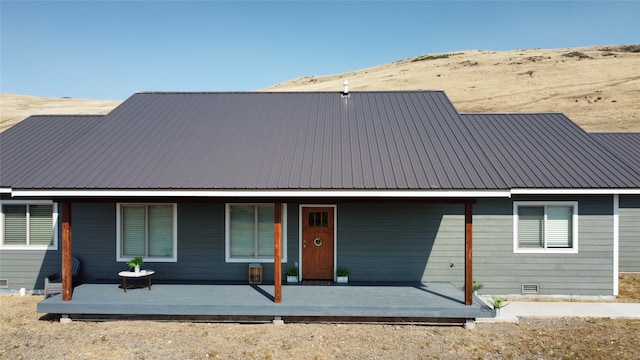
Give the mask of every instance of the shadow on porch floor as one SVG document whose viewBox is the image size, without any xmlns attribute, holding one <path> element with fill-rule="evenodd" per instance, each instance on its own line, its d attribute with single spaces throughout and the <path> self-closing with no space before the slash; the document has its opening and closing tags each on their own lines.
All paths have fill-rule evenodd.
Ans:
<svg viewBox="0 0 640 360">
<path fill-rule="evenodd" d="M 72 301 L 63 301 L 60 294 L 39 302 L 36 310 L 41 313 L 60 314 L 69 314 L 72 318 L 109 319 L 137 317 L 150 319 L 219 321 L 239 319 L 265 321 L 281 318 L 286 321 L 309 321 L 318 320 L 341 321 L 390 321 L 443 322 L 460 323 L 469 319 L 493 317 L 494 311 L 476 297 L 472 306 L 464 306 L 464 292 L 449 283 L 389 284 L 369 283 L 329 286 L 282 285 L 282 304 L 273 303 L 274 286 L 270 284 L 256 285 L 226 283 L 222 284 L 204 284 L 195 282 L 182 284 L 154 283 L 151 290 L 141 286 L 123 291 L 121 283 L 104 283 L 84 284 L 75 288 Z"/>
</svg>

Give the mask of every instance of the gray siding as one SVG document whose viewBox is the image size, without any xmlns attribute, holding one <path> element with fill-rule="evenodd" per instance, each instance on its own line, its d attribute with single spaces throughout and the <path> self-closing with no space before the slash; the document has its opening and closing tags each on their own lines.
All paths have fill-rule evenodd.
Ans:
<svg viewBox="0 0 640 360">
<path fill-rule="evenodd" d="M 8 280 L 8 286 L 8 290 L 17 290 L 24 287 L 28 291 L 44 288 L 44 278 L 54 273 L 59 273 L 61 268 L 61 250 L 20 250 L 0 249 L 0 279 Z M 60 226 L 58 226 L 58 237 L 60 243 L 61 237 Z M 0 289 L 0 292 L 5 292 L 7 289 Z M 58 249 L 62 249 L 59 242 Z"/>
<path fill-rule="evenodd" d="M 248 274 L 248 263 L 225 263 L 225 208 L 224 203 L 178 203 L 177 210 L 178 214 L 178 262 L 145 262 L 144 267 L 156 270 L 155 279 L 169 281 L 193 280 L 198 281 L 220 280 L 239 281 L 246 281 Z M 73 244 L 74 254 L 89 264 L 83 273 L 86 279 L 117 279 L 117 272 L 127 269 L 125 262 L 116 262 L 116 205 L 112 203 L 102 203 L 98 204 L 73 204 Z M 288 264 L 282 265 L 285 269 L 298 259 L 297 224 L 297 205 L 288 205 Z M 265 263 L 262 268 L 265 281 L 273 281 L 273 264 Z"/>
<path fill-rule="evenodd" d="M 520 294 L 522 283 L 540 284 L 540 295 L 592 295 L 611 296 L 613 292 L 613 204 L 611 196 L 594 197 L 548 198 L 518 198 L 513 200 L 578 200 L 579 246 L 577 254 L 525 254 L 513 252 L 513 203 L 509 200 L 479 200 L 474 209 L 474 280 L 481 282 L 486 286 L 480 293 L 493 294 Z"/>
<path fill-rule="evenodd" d="M 112 278 L 117 277 L 117 272 L 126 269 L 126 265 L 116 263 L 116 208 L 114 203 L 101 203 L 97 204 L 85 203 L 72 203 L 72 252 L 82 263 L 81 273 L 83 280 L 88 281 L 96 279 Z"/>
<path fill-rule="evenodd" d="M 640 196 L 624 195 L 620 197 L 619 220 L 619 270 L 622 272 L 640 272 Z"/>
<path fill-rule="evenodd" d="M 51 274 L 60 272 L 61 256 L 60 251 L 22 250 L 0 250 L 0 279 L 4 279 L 8 280 L 9 290 L 16 290 L 22 288 L 29 290 L 40 289 L 44 289 L 44 278 Z M 0 291 L 5 291 L 8 289 L 0 289 Z"/>
<path fill-rule="evenodd" d="M 344 202 L 337 204 L 337 265 L 349 268 L 351 281 L 441 281 L 463 286 L 464 277 L 464 205 L 458 204 Z M 613 241 L 612 196 L 593 197 L 547 198 L 543 200 L 574 200 L 579 202 L 579 252 L 575 254 L 513 254 L 513 200 L 541 200 L 540 198 L 480 199 L 474 206 L 474 279 L 484 284 L 483 294 L 519 294 L 523 283 L 539 283 L 541 295 L 611 295 L 613 290 Z M 145 267 L 156 270 L 155 279 L 168 281 L 207 280 L 247 281 L 247 263 L 224 263 L 224 203 L 212 202 L 182 203 L 178 203 L 178 261 L 173 263 L 147 263 Z M 116 203 L 102 202 L 98 203 L 74 203 L 72 211 L 73 227 L 73 252 L 82 262 L 81 276 L 85 281 L 102 280 L 118 281 L 117 272 L 127 268 L 125 263 L 116 261 Z M 4 251 L 0 252 L 0 278 L 9 278 L 11 289 L 42 289 L 43 277 L 60 269 L 60 251 Z M 627 235 L 638 234 L 639 197 L 620 197 L 621 269 L 623 265 L 622 256 L 632 252 L 623 247 Z M 284 270 L 299 260 L 299 244 L 298 203 L 288 203 L 287 222 L 288 262 L 282 265 Z M 272 281 L 273 264 L 264 264 L 265 281 Z M 631 264 L 637 264 L 637 255 L 631 255 Z M 637 236 L 631 243 L 638 250 Z"/>
<path fill-rule="evenodd" d="M 347 267 L 350 271 L 350 281 L 439 281 L 450 282 L 462 286 L 464 279 L 464 205 L 418 204 L 381 204 L 365 203 L 353 204 L 345 203 L 338 205 L 338 216 L 337 265 Z M 456 265 L 450 266 L 452 262 Z"/>
<path fill-rule="evenodd" d="M 146 262 L 144 267 L 156 270 L 154 279 L 168 281 L 199 280 L 203 281 L 212 280 L 246 281 L 248 273 L 248 263 L 225 263 L 224 222 L 224 203 L 179 203 L 177 208 L 178 214 L 178 261 L 169 263 Z M 117 273 L 128 268 L 125 262 L 116 262 L 116 203 L 73 203 L 72 208 L 72 238 L 73 254 L 81 260 L 81 277 L 83 281 L 119 281 Z M 9 289 L 14 290 L 24 287 L 29 290 L 39 290 L 44 288 L 44 277 L 52 273 L 59 272 L 61 267 L 61 244 L 59 250 L 51 251 L 0 250 L 0 279 L 9 279 Z M 298 261 L 298 229 L 297 204 L 289 204 L 288 209 L 287 233 L 288 263 L 283 264 L 284 270 Z M 263 273 L 265 281 L 273 281 L 273 264 L 263 264 Z"/>
</svg>

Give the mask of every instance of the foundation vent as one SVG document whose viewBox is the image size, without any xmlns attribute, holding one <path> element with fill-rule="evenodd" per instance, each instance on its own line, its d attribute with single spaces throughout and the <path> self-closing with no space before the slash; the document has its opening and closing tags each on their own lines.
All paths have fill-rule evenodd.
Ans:
<svg viewBox="0 0 640 360">
<path fill-rule="evenodd" d="M 539 292 L 539 284 L 521 284 L 521 293 L 524 294 L 538 294 Z"/>
<path fill-rule="evenodd" d="M 9 283 L 8 279 L 0 279 L 0 288 L 5 289 L 7 289 L 9 287 Z"/>
</svg>

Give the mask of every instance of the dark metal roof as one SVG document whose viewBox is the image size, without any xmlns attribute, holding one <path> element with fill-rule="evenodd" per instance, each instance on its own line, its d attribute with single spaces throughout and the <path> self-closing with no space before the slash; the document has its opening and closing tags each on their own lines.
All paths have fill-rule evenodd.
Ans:
<svg viewBox="0 0 640 360">
<path fill-rule="evenodd" d="M 103 115 L 39 115 L 29 117 L 10 128 L 0 133 L 0 187 L 9 187 L 19 179 L 28 177 L 31 173 L 35 173 L 55 154 L 63 153 L 68 147 L 103 119 Z"/>
<path fill-rule="evenodd" d="M 597 141 L 605 146 L 614 154 L 622 159 L 636 170 L 640 171 L 640 133 L 590 133 Z"/>
<path fill-rule="evenodd" d="M 631 168 L 562 114 L 459 114 L 442 91 L 404 91 L 400 92 L 352 92 L 347 98 L 337 92 L 293 93 L 137 93 L 107 115 L 89 117 L 39 116 L 28 119 L 0 134 L 0 187 L 27 190 L 426 190 L 506 190 L 514 188 L 640 188 L 640 170 Z"/>
<path fill-rule="evenodd" d="M 510 188 L 576 188 L 587 189 L 610 188 L 640 188 L 640 168 L 632 169 L 564 115 L 559 113 L 548 113 L 510 114 L 462 114 L 465 123 L 495 167 L 504 177 Z"/>
<path fill-rule="evenodd" d="M 357 189 L 505 189 L 505 183 L 481 152 L 462 123 L 459 114 L 442 91 L 414 91 L 410 92 L 353 92 L 346 98 L 337 93 L 140 93 L 132 96 L 76 141 L 65 141 L 65 134 L 59 137 L 68 144 L 33 171 L 10 184 L 13 188 L 28 189 Z"/>
</svg>

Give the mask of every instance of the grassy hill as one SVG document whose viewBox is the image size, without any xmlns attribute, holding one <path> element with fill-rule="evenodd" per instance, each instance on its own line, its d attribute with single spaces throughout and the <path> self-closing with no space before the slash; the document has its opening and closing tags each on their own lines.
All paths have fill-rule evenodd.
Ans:
<svg viewBox="0 0 640 360">
<path fill-rule="evenodd" d="M 349 80 L 350 91 L 367 90 L 392 90 L 435 89 L 444 90 L 460 112 L 563 112 L 588 131 L 640 131 L 640 45 L 631 45 L 562 49 L 524 49 L 502 52 L 476 50 L 424 55 L 387 64 L 337 75 L 303 77 L 281 83 L 263 90 L 274 91 L 341 91 L 344 80 Z"/>
<path fill-rule="evenodd" d="M 119 100 L 96 100 L 65 98 L 46 98 L 12 94 L 0 93 L 0 132 L 31 115 L 81 114 L 106 114 L 122 102 Z"/>
<path fill-rule="evenodd" d="M 438 54 L 427 54 L 374 67 L 341 74 L 322 76 L 307 76 L 287 81 L 259 91 L 341 91 L 344 80 L 349 80 L 351 91 L 375 90 L 396 90 L 435 89 L 444 90 L 460 112 L 563 112 L 588 131 L 640 131 L 640 45 L 621 45 L 563 49 L 523 49 L 501 52 L 478 50 L 472 50 Z M 20 95 L 0 94 L 0 131 L 33 114 L 105 114 L 119 104 L 120 100 L 92 100 L 57 98 L 40 98 Z"/>
</svg>

